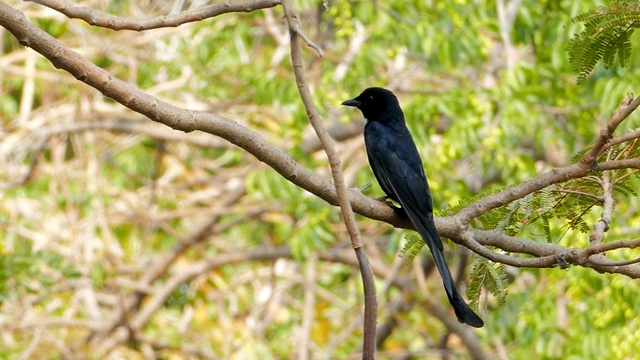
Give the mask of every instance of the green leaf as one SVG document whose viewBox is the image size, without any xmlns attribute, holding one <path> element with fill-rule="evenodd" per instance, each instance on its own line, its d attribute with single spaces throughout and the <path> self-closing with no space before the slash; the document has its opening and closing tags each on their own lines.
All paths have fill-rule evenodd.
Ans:
<svg viewBox="0 0 640 360">
<path fill-rule="evenodd" d="M 504 264 L 493 263 L 485 258 L 475 255 L 470 268 L 470 279 L 467 289 L 467 296 L 470 300 L 470 306 L 477 310 L 478 308 L 478 302 L 482 289 L 484 288 L 497 298 L 500 305 L 504 305 L 508 293 L 507 288 L 507 278 Z"/>
<path fill-rule="evenodd" d="M 422 237 L 417 232 L 413 231 L 406 231 L 405 238 L 406 242 L 401 251 L 407 258 L 407 263 L 410 263 L 419 253 L 426 244 Z"/>
</svg>

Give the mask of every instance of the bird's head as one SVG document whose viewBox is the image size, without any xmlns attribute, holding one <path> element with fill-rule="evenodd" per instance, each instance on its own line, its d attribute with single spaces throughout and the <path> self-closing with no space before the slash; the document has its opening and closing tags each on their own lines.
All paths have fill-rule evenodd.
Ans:
<svg viewBox="0 0 640 360">
<path fill-rule="evenodd" d="M 367 121 L 377 121 L 390 115 L 394 115 L 398 113 L 402 114 L 397 97 L 390 91 L 386 89 L 377 87 L 372 87 L 364 90 L 361 94 L 354 98 L 343 102 L 342 105 L 355 107 L 360 109 Z"/>
</svg>

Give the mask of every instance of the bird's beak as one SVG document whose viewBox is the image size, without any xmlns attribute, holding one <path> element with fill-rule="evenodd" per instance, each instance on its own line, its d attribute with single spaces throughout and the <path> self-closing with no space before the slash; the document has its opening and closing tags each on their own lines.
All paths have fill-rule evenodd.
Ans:
<svg viewBox="0 0 640 360">
<path fill-rule="evenodd" d="M 355 99 L 350 99 L 345 101 L 341 103 L 341 105 L 348 106 L 350 106 L 358 108 L 362 105 L 362 102 L 353 98 Z"/>
</svg>

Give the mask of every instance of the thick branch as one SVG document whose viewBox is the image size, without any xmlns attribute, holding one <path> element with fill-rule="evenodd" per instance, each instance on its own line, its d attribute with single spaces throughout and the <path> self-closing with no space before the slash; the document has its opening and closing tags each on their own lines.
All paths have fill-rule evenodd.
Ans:
<svg viewBox="0 0 640 360">
<path fill-rule="evenodd" d="M 329 180 L 303 167 L 281 150 L 266 141 L 258 134 L 227 118 L 208 113 L 176 108 L 145 93 L 89 62 L 81 56 L 65 47 L 57 40 L 29 22 L 22 13 L 0 1 L 0 24 L 10 32 L 24 45 L 30 47 L 48 59 L 57 67 L 70 73 L 80 80 L 127 107 L 171 128 L 185 132 L 199 130 L 220 137 L 245 150 L 274 169 L 288 180 L 333 205 L 337 205 L 336 189 Z M 460 244 L 464 243 L 462 235 L 470 220 L 488 211 L 550 185 L 585 176 L 591 171 L 627 168 L 640 168 L 640 159 L 626 159 L 605 162 L 588 167 L 574 164 L 554 169 L 512 188 L 479 200 L 454 216 L 436 219 L 436 225 L 441 234 Z M 559 246 L 551 249 L 545 244 L 522 238 L 509 237 L 498 232 L 468 229 L 477 242 L 486 246 L 495 246 L 507 252 L 521 252 L 535 256 L 563 255 L 570 250 Z M 356 213 L 372 219 L 386 222 L 394 226 L 411 229 L 411 224 L 405 217 L 397 213 L 386 204 L 367 197 L 355 190 L 349 190 L 348 195 L 353 209 Z M 636 278 L 640 277 L 640 268 L 632 266 L 617 266 L 605 267 L 587 262 L 581 265 L 593 268 L 598 271 L 619 273 Z M 640 100 L 635 99 L 630 105 L 622 104 L 626 109 L 622 114 L 628 113 Z"/>
</svg>

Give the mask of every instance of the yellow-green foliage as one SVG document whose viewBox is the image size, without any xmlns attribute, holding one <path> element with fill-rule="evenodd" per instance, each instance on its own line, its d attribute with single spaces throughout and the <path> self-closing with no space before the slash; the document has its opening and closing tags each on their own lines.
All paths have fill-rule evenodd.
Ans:
<svg viewBox="0 0 640 360">
<path fill-rule="evenodd" d="M 622 67 L 627 67 L 632 50 L 631 37 L 635 29 L 640 26 L 640 4 L 636 1 L 623 0 L 615 1 L 610 6 L 600 6 L 590 11 L 574 17 L 571 21 L 584 24 L 584 30 L 573 38 L 567 43 L 567 50 L 571 64 L 578 73 L 578 83 L 582 84 L 601 59 L 606 69 L 612 68 L 616 58 Z"/>
</svg>

